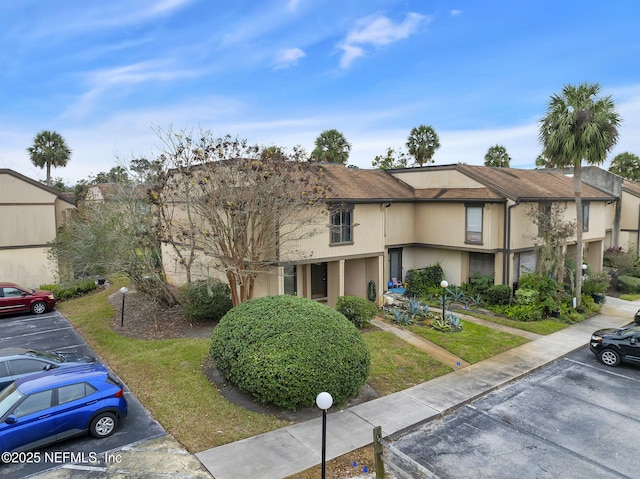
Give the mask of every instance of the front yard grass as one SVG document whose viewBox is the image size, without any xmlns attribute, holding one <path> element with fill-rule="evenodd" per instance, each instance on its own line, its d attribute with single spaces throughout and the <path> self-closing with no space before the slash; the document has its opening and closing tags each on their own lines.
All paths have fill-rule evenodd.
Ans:
<svg viewBox="0 0 640 479">
<path fill-rule="evenodd" d="M 498 324 L 542 335 L 547 335 L 566 328 L 568 324 L 552 320 L 529 321 L 529 322 L 513 320 L 509 318 L 473 312 L 473 316 L 482 319 Z M 456 311 L 457 313 L 468 314 L 468 311 Z"/>
<path fill-rule="evenodd" d="M 287 426 L 289 422 L 264 414 L 249 411 L 226 400 L 208 379 L 203 371 L 203 365 L 208 358 L 210 339 L 184 339 L 144 340 L 122 336 L 113 331 L 111 325 L 114 318 L 114 309 L 108 301 L 108 295 L 118 290 L 122 284 L 115 282 L 110 288 L 79 298 L 58 303 L 58 308 L 99 356 L 127 385 L 154 418 L 188 450 L 193 453 Z M 367 383 L 381 395 L 390 394 L 450 372 L 450 368 L 391 334 L 368 328 L 363 334 L 371 352 L 371 370 Z"/>
<path fill-rule="evenodd" d="M 367 383 L 372 387 L 382 396 L 396 392 L 446 374 L 452 371 L 451 368 L 436 360 L 426 353 L 407 343 L 390 332 L 378 331 L 364 333 L 363 337 L 371 352 L 371 368 Z"/>
<path fill-rule="evenodd" d="M 463 330 L 458 332 L 442 332 L 425 325 L 411 325 L 405 326 L 408 330 L 446 349 L 457 356 L 472 364 L 491 357 L 530 341 L 525 338 L 496 330 L 463 320 L 462 322 Z"/>
</svg>

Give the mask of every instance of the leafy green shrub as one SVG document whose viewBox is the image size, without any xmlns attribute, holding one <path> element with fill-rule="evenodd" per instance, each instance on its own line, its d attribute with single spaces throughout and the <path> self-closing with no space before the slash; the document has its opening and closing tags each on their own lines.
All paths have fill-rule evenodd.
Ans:
<svg viewBox="0 0 640 479">
<path fill-rule="evenodd" d="M 505 305 L 509 304 L 511 296 L 511 287 L 507 285 L 494 285 L 487 290 L 484 297 L 486 303 L 490 305 Z"/>
<path fill-rule="evenodd" d="M 530 321 L 537 321 L 543 319 L 543 315 L 541 309 L 537 304 L 533 303 L 534 304 L 517 304 L 505 307 L 505 314 L 510 318 L 515 320 L 527 322 Z"/>
<path fill-rule="evenodd" d="M 483 297 L 485 297 L 490 288 L 494 286 L 494 275 L 482 275 L 478 273 L 474 273 L 470 278 L 468 283 L 464 285 L 465 293 L 469 295 L 475 296 L 480 295 Z"/>
<path fill-rule="evenodd" d="M 434 265 L 420 269 L 413 269 L 408 271 L 406 277 L 407 286 L 406 291 L 406 295 L 410 297 L 423 297 L 427 295 L 430 289 L 440 288 L 440 283 L 444 277 L 444 273 L 440 264 L 436 264 Z"/>
<path fill-rule="evenodd" d="M 284 295 L 258 298 L 238 305 L 227 313 L 213 331 L 210 354 L 223 378 L 262 401 L 289 409 L 312 406 L 319 392 L 326 391 L 331 394 L 336 404 L 342 403 L 348 398 L 357 394 L 369 374 L 370 354 L 367 346 L 357 328 L 336 310 L 301 297 Z"/>
<path fill-rule="evenodd" d="M 519 288 L 514 292 L 515 299 L 517 304 L 525 305 L 534 304 L 539 301 L 540 295 L 538 291 L 533 289 L 523 288 Z"/>
<path fill-rule="evenodd" d="M 631 274 L 633 271 L 638 269 L 638 257 L 635 251 L 631 250 L 632 251 L 625 252 L 622 247 L 612 247 L 606 249 L 603 256 L 603 265 L 617 269 L 617 275 L 625 275 L 629 274 L 635 276 L 635 274 Z"/>
<path fill-rule="evenodd" d="M 86 294 L 98 288 L 94 280 L 88 279 L 81 279 L 57 284 L 44 284 L 39 286 L 39 289 L 47 290 L 52 292 L 58 300 L 65 300 Z"/>
<path fill-rule="evenodd" d="M 587 295 L 591 295 L 599 293 L 605 293 L 609 287 L 610 283 L 610 278 L 606 271 L 592 272 L 588 271 L 582 284 L 582 293 Z"/>
<path fill-rule="evenodd" d="M 179 302 L 182 304 L 185 315 L 192 321 L 200 322 L 219 321 L 232 307 L 232 303 L 230 297 L 229 287 L 225 284 L 218 281 L 208 281 L 202 280 L 186 284 L 180 288 L 178 296 Z"/>
<path fill-rule="evenodd" d="M 554 298 L 558 295 L 559 285 L 553 278 L 543 276 L 533 273 L 526 273 L 521 275 L 518 281 L 518 288 L 523 289 L 528 289 L 537 291 L 539 293 L 539 297 L 541 301 L 548 297 L 552 297 Z"/>
<path fill-rule="evenodd" d="M 364 327 L 376 316 L 378 309 L 374 303 L 366 299 L 355 296 L 340 296 L 337 301 L 336 310 L 341 313 L 358 328 Z"/>
<path fill-rule="evenodd" d="M 623 275 L 617 277 L 616 284 L 616 289 L 624 293 L 640 293 L 640 278 L 633 276 Z"/>
</svg>

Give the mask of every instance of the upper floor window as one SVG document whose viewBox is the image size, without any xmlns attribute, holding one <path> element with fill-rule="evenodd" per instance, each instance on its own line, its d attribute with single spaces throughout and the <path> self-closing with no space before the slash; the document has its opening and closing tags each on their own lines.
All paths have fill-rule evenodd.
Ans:
<svg viewBox="0 0 640 479">
<path fill-rule="evenodd" d="M 483 206 L 466 206 L 466 229 L 465 242 L 470 243 L 481 244 L 483 239 L 482 235 L 483 211 Z"/>
<path fill-rule="evenodd" d="M 582 230 L 584 231 L 588 231 L 589 229 L 589 206 L 590 206 L 589 202 L 582 201 Z"/>
<path fill-rule="evenodd" d="M 337 207 L 331 211 L 331 244 L 348 243 L 353 243 L 353 207 Z"/>
</svg>

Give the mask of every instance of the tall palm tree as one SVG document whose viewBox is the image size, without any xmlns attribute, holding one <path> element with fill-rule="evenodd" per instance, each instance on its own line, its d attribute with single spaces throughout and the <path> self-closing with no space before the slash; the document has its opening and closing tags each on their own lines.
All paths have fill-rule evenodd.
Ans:
<svg viewBox="0 0 640 479">
<path fill-rule="evenodd" d="M 47 186 L 51 186 L 51 167 L 65 167 L 69 159 L 72 152 L 61 135 L 54 131 L 43 130 L 37 134 L 34 138 L 33 146 L 27 148 L 32 162 L 35 166 L 42 168 L 46 168 L 46 182 Z"/>
<path fill-rule="evenodd" d="M 440 146 L 439 138 L 434 129 L 430 126 L 421 125 L 418 127 L 414 127 L 411 131 L 406 143 L 409 153 L 415 158 L 415 163 L 422 167 L 424 163 L 432 163 L 432 158 L 435 152 Z"/>
<path fill-rule="evenodd" d="M 315 148 L 312 153 L 310 161 L 321 162 L 326 162 L 346 164 L 351 149 L 351 145 L 346 139 L 343 133 L 335 129 L 331 129 L 320 132 L 322 133 L 315 139 Z"/>
<path fill-rule="evenodd" d="M 565 85 L 560 96 L 555 94 L 551 96 L 546 114 L 540 121 L 539 139 L 543 147 L 543 155 L 559 168 L 573 167 L 573 176 L 576 210 L 576 300 L 579 306 L 581 298 L 583 250 L 582 246 L 583 218 L 581 192 L 582 188 L 581 173 L 582 160 L 586 161 L 588 165 L 599 165 L 603 163 L 607 154 L 618 140 L 618 127 L 621 121 L 610 96 L 597 98 L 600 91 L 600 84 L 581 83 L 577 86 Z"/>
<path fill-rule="evenodd" d="M 484 164 L 485 166 L 509 168 L 511 159 L 511 157 L 509 156 L 505 147 L 501 145 L 495 145 L 490 147 L 484 157 Z"/>
<path fill-rule="evenodd" d="M 608 171 L 629 180 L 636 181 L 640 180 L 640 158 L 635 154 L 628 152 L 624 152 L 615 156 L 611 162 Z"/>
</svg>

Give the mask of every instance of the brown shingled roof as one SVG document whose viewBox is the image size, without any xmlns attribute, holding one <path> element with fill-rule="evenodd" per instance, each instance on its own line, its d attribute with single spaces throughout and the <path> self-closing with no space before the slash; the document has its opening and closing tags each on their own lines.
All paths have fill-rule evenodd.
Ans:
<svg viewBox="0 0 640 479">
<path fill-rule="evenodd" d="M 527 170 L 519 169 L 481 166 L 457 165 L 456 169 L 490 188 L 494 191 L 513 200 L 542 199 L 565 200 L 570 201 L 574 199 L 573 178 L 558 172 L 541 170 Z M 581 195 L 584 200 L 606 200 L 615 199 L 612 195 L 583 182 Z"/>
<path fill-rule="evenodd" d="M 626 179 L 624 179 L 623 182 L 623 190 L 627 191 L 632 194 L 636 196 L 640 197 L 640 184 L 637 183 Z"/>
<path fill-rule="evenodd" d="M 377 170 L 349 168 L 341 164 L 329 163 L 313 163 L 311 167 L 317 169 L 318 174 L 330 187 L 329 199 L 342 200 L 374 201 L 413 200 L 415 196 L 412 188 L 383 170 Z"/>
<path fill-rule="evenodd" d="M 469 200 L 500 201 L 504 200 L 504 197 L 488 188 L 428 188 L 424 189 L 415 189 L 415 195 L 416 199 L 423 200 Z"/>
</svg>

